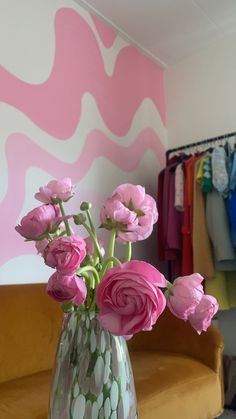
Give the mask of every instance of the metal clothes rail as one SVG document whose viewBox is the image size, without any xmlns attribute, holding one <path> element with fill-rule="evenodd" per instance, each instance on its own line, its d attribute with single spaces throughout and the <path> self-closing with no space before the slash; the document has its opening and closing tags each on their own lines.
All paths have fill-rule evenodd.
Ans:
<svg viewBox="0 0 236 419">
<path fill-rule="evenodd" d="M 168 163 L 170 154 L 180 151 L 196 147 L 201 145 L 208 144 L 209 144 L 227 139 L 234 136 L 236 137 L 236 132 L 233 132 L 226 134 L 212 138 L 206 139 L 196 142 L 189 144 L 183 145 L 175 148 L 169 149 L 166 152 L 166 163 Z"/>
</svg>

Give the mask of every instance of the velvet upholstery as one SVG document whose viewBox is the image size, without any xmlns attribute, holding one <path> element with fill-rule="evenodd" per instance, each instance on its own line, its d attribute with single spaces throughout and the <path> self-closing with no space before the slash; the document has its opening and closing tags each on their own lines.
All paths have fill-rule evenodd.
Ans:
<svg viewBox="0 0 236 419">
<path fill-rule="evenodd" d="M 134 370 L 140 418 L 147 419 L 213 419 L 222 413 L 224 404 L 222 370 L 223 338 L 218 329 L 213 325 L 204 333 L 199 336 L 188 323 L 174 317 L 167 309 L 155 326 L 152 332 L 143 332 L 136 335 L 129 343 L 130 354 Z"/>
<path fill-rule="evenodd" d="M 153 331 L 138 334 L 129 343 L 131 358 L 135 377 L 140 419 L 212 419 L 221 413 L 223 404 L 223 398 L 221 374 L 221 359 L 223 347 L 222 337 L 213 325 L 208 332 L 200 336 L 186 323 L 174 318 L 170 313 L 166 312 L 159 320 Z M 34 285 L 1 286 L 0 329 L 0 419 L 47 419 L 48 397 L 53 363 L 62 315 L 58 304 L 51 300 L 46 294 L 44 284 Z"/>
<path fill-rule="evenodd" d="M 1 286 L 0 291 L 1 298 L 0 311 L 0 383 L 6 381 L 28 375 L 38 372 L 47 370 L 52 368 L 62 315 L 59 305 L 46 295 L 45 284 L 36 284 L 32 285 L 23 285 Z"/>
</svg>

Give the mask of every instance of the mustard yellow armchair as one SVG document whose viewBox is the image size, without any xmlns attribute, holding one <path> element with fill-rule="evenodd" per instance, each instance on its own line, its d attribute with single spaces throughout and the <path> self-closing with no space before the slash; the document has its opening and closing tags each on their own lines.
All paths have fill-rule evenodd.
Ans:
<svg viewBox="0 0 236 419">
<path fill-rule="evenodd" d="M 186 323 L 177 319 L 167 312 L 159 320 L 152 332 L 141 333 L 134 337 L 129 343 L 137 390 L 139 414 L 139 419 L 212 419 L 221 413 L 223 404 L 223 399 L 221 375 L 221 359 L 223 347 L 222 337 L 216 328 L 212 326 L 209 331 L 200 336 Z M 47 419 L 48 397 L 54 358 L 62 316 L 59 306 L 46 295 L 45 284 L 33 285 L 0 286 L 1 301 L 0 308 L 0 419 Z"/>
<path fill-rule="evenodd" d="M 160 318 L 152 331 L 139 333 L 129 342 L 129 346 L 135 379 L 140 419 L 214 419 L 222 413 L 224 400 L 223 394 L 222 367 L 223 337 L 213 324 L 207 331 L 199 336 L 188 323 L 174 317 L 167 309 Z"/>
</svg>

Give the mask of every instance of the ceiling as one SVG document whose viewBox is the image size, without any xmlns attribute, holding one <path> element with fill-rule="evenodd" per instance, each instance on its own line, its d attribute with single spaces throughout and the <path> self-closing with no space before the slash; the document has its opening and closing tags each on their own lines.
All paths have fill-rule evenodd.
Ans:
<svg viewBox="0 0 236 419">
<path fill-rule="evenodd" d="M 236 0 L 75 0 L 77 3 L 82 4 L 99 15 L 117 30 L 122 35 L 127 39 L 134 43 L 154 58 L 165 67 L 176 63 L 216 41 L 228 34 L 236 31 Z"/>
</svg>

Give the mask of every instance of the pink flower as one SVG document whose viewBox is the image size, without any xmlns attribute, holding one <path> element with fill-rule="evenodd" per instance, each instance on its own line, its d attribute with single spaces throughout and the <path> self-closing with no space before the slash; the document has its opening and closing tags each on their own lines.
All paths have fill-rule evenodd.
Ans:
<svg viewBox="0 0 236 419">
<path fill-rule="evenodd" d="M 27 239 L 35 240 L 40 238 L 44 238 L 43 236 L 58 227 L 62 219 L 63 218 L 59 217 L 60 213 L 59 208 L 54 205 L 42 205 L 37 207 L 30 211 L 27 215 L 22 218 L 21 223 L 15 227 L 16 231 L 21 235 Z"/>
<path fill-rule="evenodd" d="M 100 311 L 98 317 L 101 325 L 115 335 L 129 336 L 142 330 L 151 330 L 153 326 L 165 308 L 166 302 L 164 295 L 158 287 L 166 287 L 166 279 L 160 272 L 151 265 L 142 261 L 136 261 L 134 260 L 108 270 L 98 286 L 96 297 L 97 304 Z"/>
<path fill-rule="evenodd" d="M 43 255 L 45 249 L 49 243 L 50 242 L 46 239 L 42 239 L 44 240 L 40 240 L 35 242 L 35 246 L 38 252 L 38 254 Z"/>
<path fill-rule="evenodd" d="M 167 305 L 171 312 L 177 317 L 184 320 L 187 320 L 190 314 L 194 313 L 197 306 L 200 302 L 204 293 L 202 285 L 203 278 L 199 273 L 194 273 L 194 274 L 187 276 L 177 278 L 174 282 L 172 287 L 166 292 L 167 301 Z"/>
<path fill-rule="evenodd" d="M 47 291 L 48 295 L 57 301 L 61 302 L 66 301 L 71 301 L 75 304 L 78 305 L 82 304 L 85 300 L 87 292 L 86 286 L 83 280 L 75 274 L 69 275 L 63 275 L 56 271 L 49 279 L 47 286 Z"/>
<path fill-rule="evenodd" d="M 218 310 L 219 306 L 217 301 L 213 296 L 209 295 L 203 295 L 203 296 L 200 302 L 197 306 L 194 313 L 190 315 L 189 315 L 188 319 L 192 326 L 198 333 L 200 335 L 202 331 L 206 331 L 210 325 L 213 317 Z"/>
<path fill-rule="evenodd" d="M 60 273 L 65 275 L 69 275 L 75 272 L 79 267 L 86 255 L 86 245 L 84 240 L 78 235 L 71 235 L 73 236 L 57 238 L 51 241 L 44 251 L 44 257 L 45 263 L 49 266 L 57 269 Z"/>
<path fill-rule="evenodd" d="M 40 201 L 44 203 L 58 203 L 59 201 L 63 201 L 65 202 L 69 200 L 73 195 L 73 190 L 72 183 L 70 178 L 65 178 L 60 181 L 56 180 L 54 180 L 50 181 L 46 186 L 43 186 L 39 188 L 39 192 L 35 194 L 35 198 Z"/>
<path fill-rule="evenodd" d="M 111 198 L 108 198 L 102 208 L 100 215 L 103 227 L 109 229 L 116 228 L 118 240 L 123 243 L 127 241 L 133 242 L 146 239 L 152 232 L 153 228 L 153 224 L 157 221 L 158 217 L 157 209 L 155 201 L 151 196 L 145 193 L 145 188 L 139 185 L 123 184 L 116 188 L 113 193 Z"/>
<path fill-rule="evenodd" d="M 94 242 L 90 235 L 84 239 L 86 244 L 86 254 L 89 256 L 93 256 L 94 254 Z M 105 255 L 104 242 L 100 239 L 98 239 L 98 243 L 100 248 L 102 257 Z"/>
</svg>

